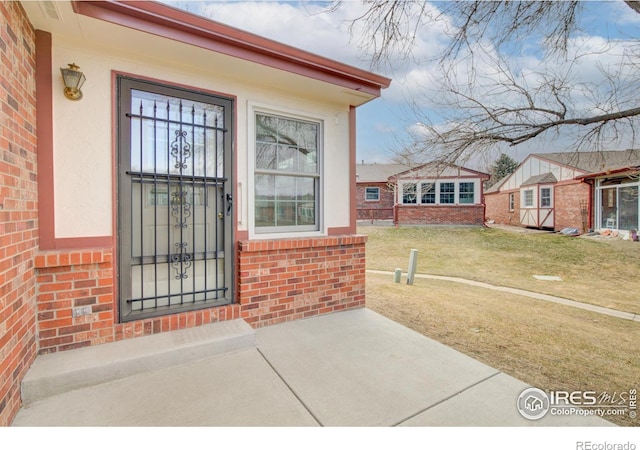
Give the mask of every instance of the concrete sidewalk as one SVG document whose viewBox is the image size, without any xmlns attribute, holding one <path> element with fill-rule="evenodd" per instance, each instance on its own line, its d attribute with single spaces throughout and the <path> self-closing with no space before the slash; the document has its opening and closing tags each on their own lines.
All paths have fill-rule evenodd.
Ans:
<svg viewBox="0 0 640 450">
<path fill-rule="evenodd" d="M 92 357 L 114 379 L 71 390 L 59 384 L 57 393 L 47 397 L 44 388 L 36 388 L 39 379 L 51 385 L 57 377 L 46 373 L 60 369 L 62 358 L 92 359 L 82 352 L 75 351 L 38 357 L 26 380 L 38 394 L 17 415 L 12 426 L 396 426 L 610 426 L 610 422 L 594 417 L 549 415 L 538 421 L 525 420 L 517 411 L 516 400 L 528 385 L 366 309 L 359 309 L 252 330 L 255 335 L 255 345 L 243 345 L 207 356 L 199 337 L 178 333 L 180 349 L 158 358 L 135 356 L 145 364 L 134 365 L 130 360 L 113 363 L 99 356 Z M 128 346 L 137 346 L 138 339 L 84 349 L 89 352 L 126 354 Z M 60 377 L 76 381 L 84 377 L 65 374 Z M 80 362 L 87 374 L 97 372 Z M 122 346 L 115 353 L 107 346 Z M 172 346 L 165 335 L 165 345 Z"/>
</svg>

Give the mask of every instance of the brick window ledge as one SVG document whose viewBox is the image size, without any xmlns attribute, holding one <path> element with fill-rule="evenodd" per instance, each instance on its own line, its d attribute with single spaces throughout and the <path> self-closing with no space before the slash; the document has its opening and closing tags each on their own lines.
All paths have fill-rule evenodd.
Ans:
<svg viewBox="0 0 640 450">
<path fill-rule="evenodd" d="M 255 240 L 242 240 L 238 241 L 239 249 L 242 252 L 253 252 L 282 250 L 291 250 L 307 248 L 326 247 L 335 247 L 343 245 L 358 245 L 367 243 L 367 235 L 344 235 L 337 236 L 310 238 L 295 238 Z"/>
</svg>

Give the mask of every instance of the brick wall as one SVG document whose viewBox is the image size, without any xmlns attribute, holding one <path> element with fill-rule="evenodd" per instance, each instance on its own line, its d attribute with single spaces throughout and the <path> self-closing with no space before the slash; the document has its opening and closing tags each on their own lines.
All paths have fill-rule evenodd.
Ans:
<svg viewBox="0 0 640 450">
<path fill-rule="evenodd" d="M 588 231 L 583 229 L 583 220 L 580 205 L 581 200 L 587 202 L 590 194 L 589 185 L 581 182 L 571 182 L 573 183 L 560 184 L 554 185 L 554 229 L 558 231 L 568 227 L 577 228 L 583 232 Z M 502 192 L 485 195 L 486 211 L 486 221 L 492 220 L 496 223 L 509 225 L 520 226 L 520 219 L 519 215 L 520 205 L 520 198 L 519 191 L 515 191 L 515 211 L 509 211 L 509 192 Z"/>
<path fill-rule="evenodd" d="M 239 260 L 238 295 L 243 319 L 256 327 L 347 309 L 362 307 L 365 303 L 365 236 L 338 236 L 317 238 L 259 241 L 242 241 L 238 242 Z"/>
<path fill-rule="evenodd" d="M 509 205 L 509 192 L 502 192 L 487 194 L 485 194 L 486 214 L 486 221 L 493 221 L 498 224 L 503 224 L 507 225 L 520 226 L 519 210 L 520 206 L 520 198 L 519 191 L 513 191 L 514 195 L 514 210 L 510 212 Z"/>
<path fill-rule="evenodd" d="M 36 263 L 38 287 L 37 300 L 38 322 L 39 327 L 38 340 L 40 354 L 50 353 L 141 336 L 187 328 L 224 320 L 240 318 L 239 304 L 188 312 L 124 323 L 118 323 L 117 317 L 113 271 L 113 253 L 111 249 L 85 250 L 54 251 L 40 254 L 35 259 Z"/>
<path fill-rule="evenodd" d="M 582 232 L 587 232 L 589 224 L 583 230 L 583 220 L 580 202 L 589 202 L 590 190 L 588 183 L 576 182 L 574 183 L 557 185 L 554 190 L 555 228 L 556 232 L 565 228 L 576 228 Z"/>
<path fill-rule="evenodd" d="M 112 259 L 113 255 L 111 250 L 96 249 L 92 250 L 49 252 L 37 255 L 35 262 L 38 282 L 37 305 L 39 332 L 39 354 L 48 353 L 60 350 L 66 350 L 113 340 L 113 327 L 115 315 L 113 304 L 113 270 Z M 83 306 L 90 314 L 75 315 Z"/>
<path fill-rule="evenodd" d="M 43 354 L 191 327 L 224 320 L 242 318 L 255 327 L 336 311 L 365 306 L 365 236 L 339 236 L 318 238 L 259 241 L 241 241 L 238 245 L 238 258 L 237 303 L 230 305 L 118 324 L 115 298 L 113 254 L 112 249 L 94 249 L 44 252 L 36 256 L 37 283 L 38 353 Z"/>
<path fill-rule="evenodd" d="M 402 225 L 416 225 L 420 224 L 439 225 L 483 225 L 484 221 L 484 205 L 432 205 L 428 206 L 420 205 L 396 205 L 395 214 L 395 223 Z"/>
<path fill-rule="evenodd" d="M 358 220 L 385 219 L 393 219 L 394 197 L 393 189 L 386 183 L 359 183 L 356 187 L 356 198 L 357 204 Z M 365 201 L 365 193 L 367 187 L 378 187 L 380 191 L 380 201 Z"/>
<path fill-rule="evenodd" d="M 0 2 L 0 271 L 0 427 L 11 423 L 20 406 L 20 384 L 36 354 L 35 274 L 33 260 L 37 247 L 37 218 L 35 76 L 35 34 L 19 2 Z"/>
</svg>

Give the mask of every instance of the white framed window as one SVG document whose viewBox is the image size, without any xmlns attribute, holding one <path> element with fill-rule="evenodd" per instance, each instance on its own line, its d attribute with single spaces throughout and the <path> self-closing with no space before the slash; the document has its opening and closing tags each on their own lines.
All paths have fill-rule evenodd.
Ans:
<svg viewBox="0 0 640 450">
<path fill-rule="evenodd" d="M 523 203 L 524 207 L 529 207 L 529 208 L 534 206 L 534 194 L 533 189 L 529 189 L 524 191 L 523 192 Z"/>
<path fill-rule="evenodd" d="M 380 188 L 378 187 L 366 187 L 365 190 L 365 201 L 379 201 L 380 199 Z"/>
<path fill-rule="evenodd" d="M 403 184 L 402 189 L 402 204 L 417 204 L 417 193 L 416 189 L 417 189 L 416 183 L 406 183 L 408 184 Z"/>
<path fill-rule="evenodd" d="M 455 182 L 440 182 L 440 204 L 455 204 Z"/>
<path fill-rule="evenodd" d="M 436 204 L 436 185 L 433 183 L 421 183 L 421 204 Z"/>
<path fill-rule="evenodd" d="M 475 204 L 475 183 L 471 182 L 461 182 L 459 185 L 459 204 Z"/>
<path fill-rule="evenodd" d="M 511 192 L 513 193 L 509 193 L 509 211 L 514 211 L 515 209 L 515 193 Z"/>
<path fill-rule="evenodd" d="M 551 188 L 541 188 L 540 191 L 540 207 L 543 208 L 550 208 L 552 204 L 551 197 Z"/>
<path fill-rule="evenodd" d="M 323 134 L 323 121 L 291 114 L 269 111 L 256 108 L 253 112 L 252 137 L 254 148 L 252 165 L 253 187 L 250 197 L 252 228 L 256 234 L 311 232 L 319 232 L 321 228 L 321 194 L 322 174 L 321 169 Z"/>
</svg>

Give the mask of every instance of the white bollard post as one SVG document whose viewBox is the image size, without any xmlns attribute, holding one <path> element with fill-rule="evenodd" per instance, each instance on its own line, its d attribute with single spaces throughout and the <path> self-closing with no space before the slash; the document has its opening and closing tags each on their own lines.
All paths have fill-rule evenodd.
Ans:
<svg viewBox="0 0 640 450">
<path fill-rule="evenodd" d="M 394 283 L 400 283 L 401 281 L 401 276 L 402 272 L 400 268 L 396 268 L 394 274 Z"/>
<path fill-rule="evenodd" d="M 408 273 L 407 280 L 407 284 L 409 285 L 413 285 L 414 279 L 415 274 L 417 266 L 417 260 L 418 250 L 416 249 L 412 249 L 410 253 Z"/>
</svg>

